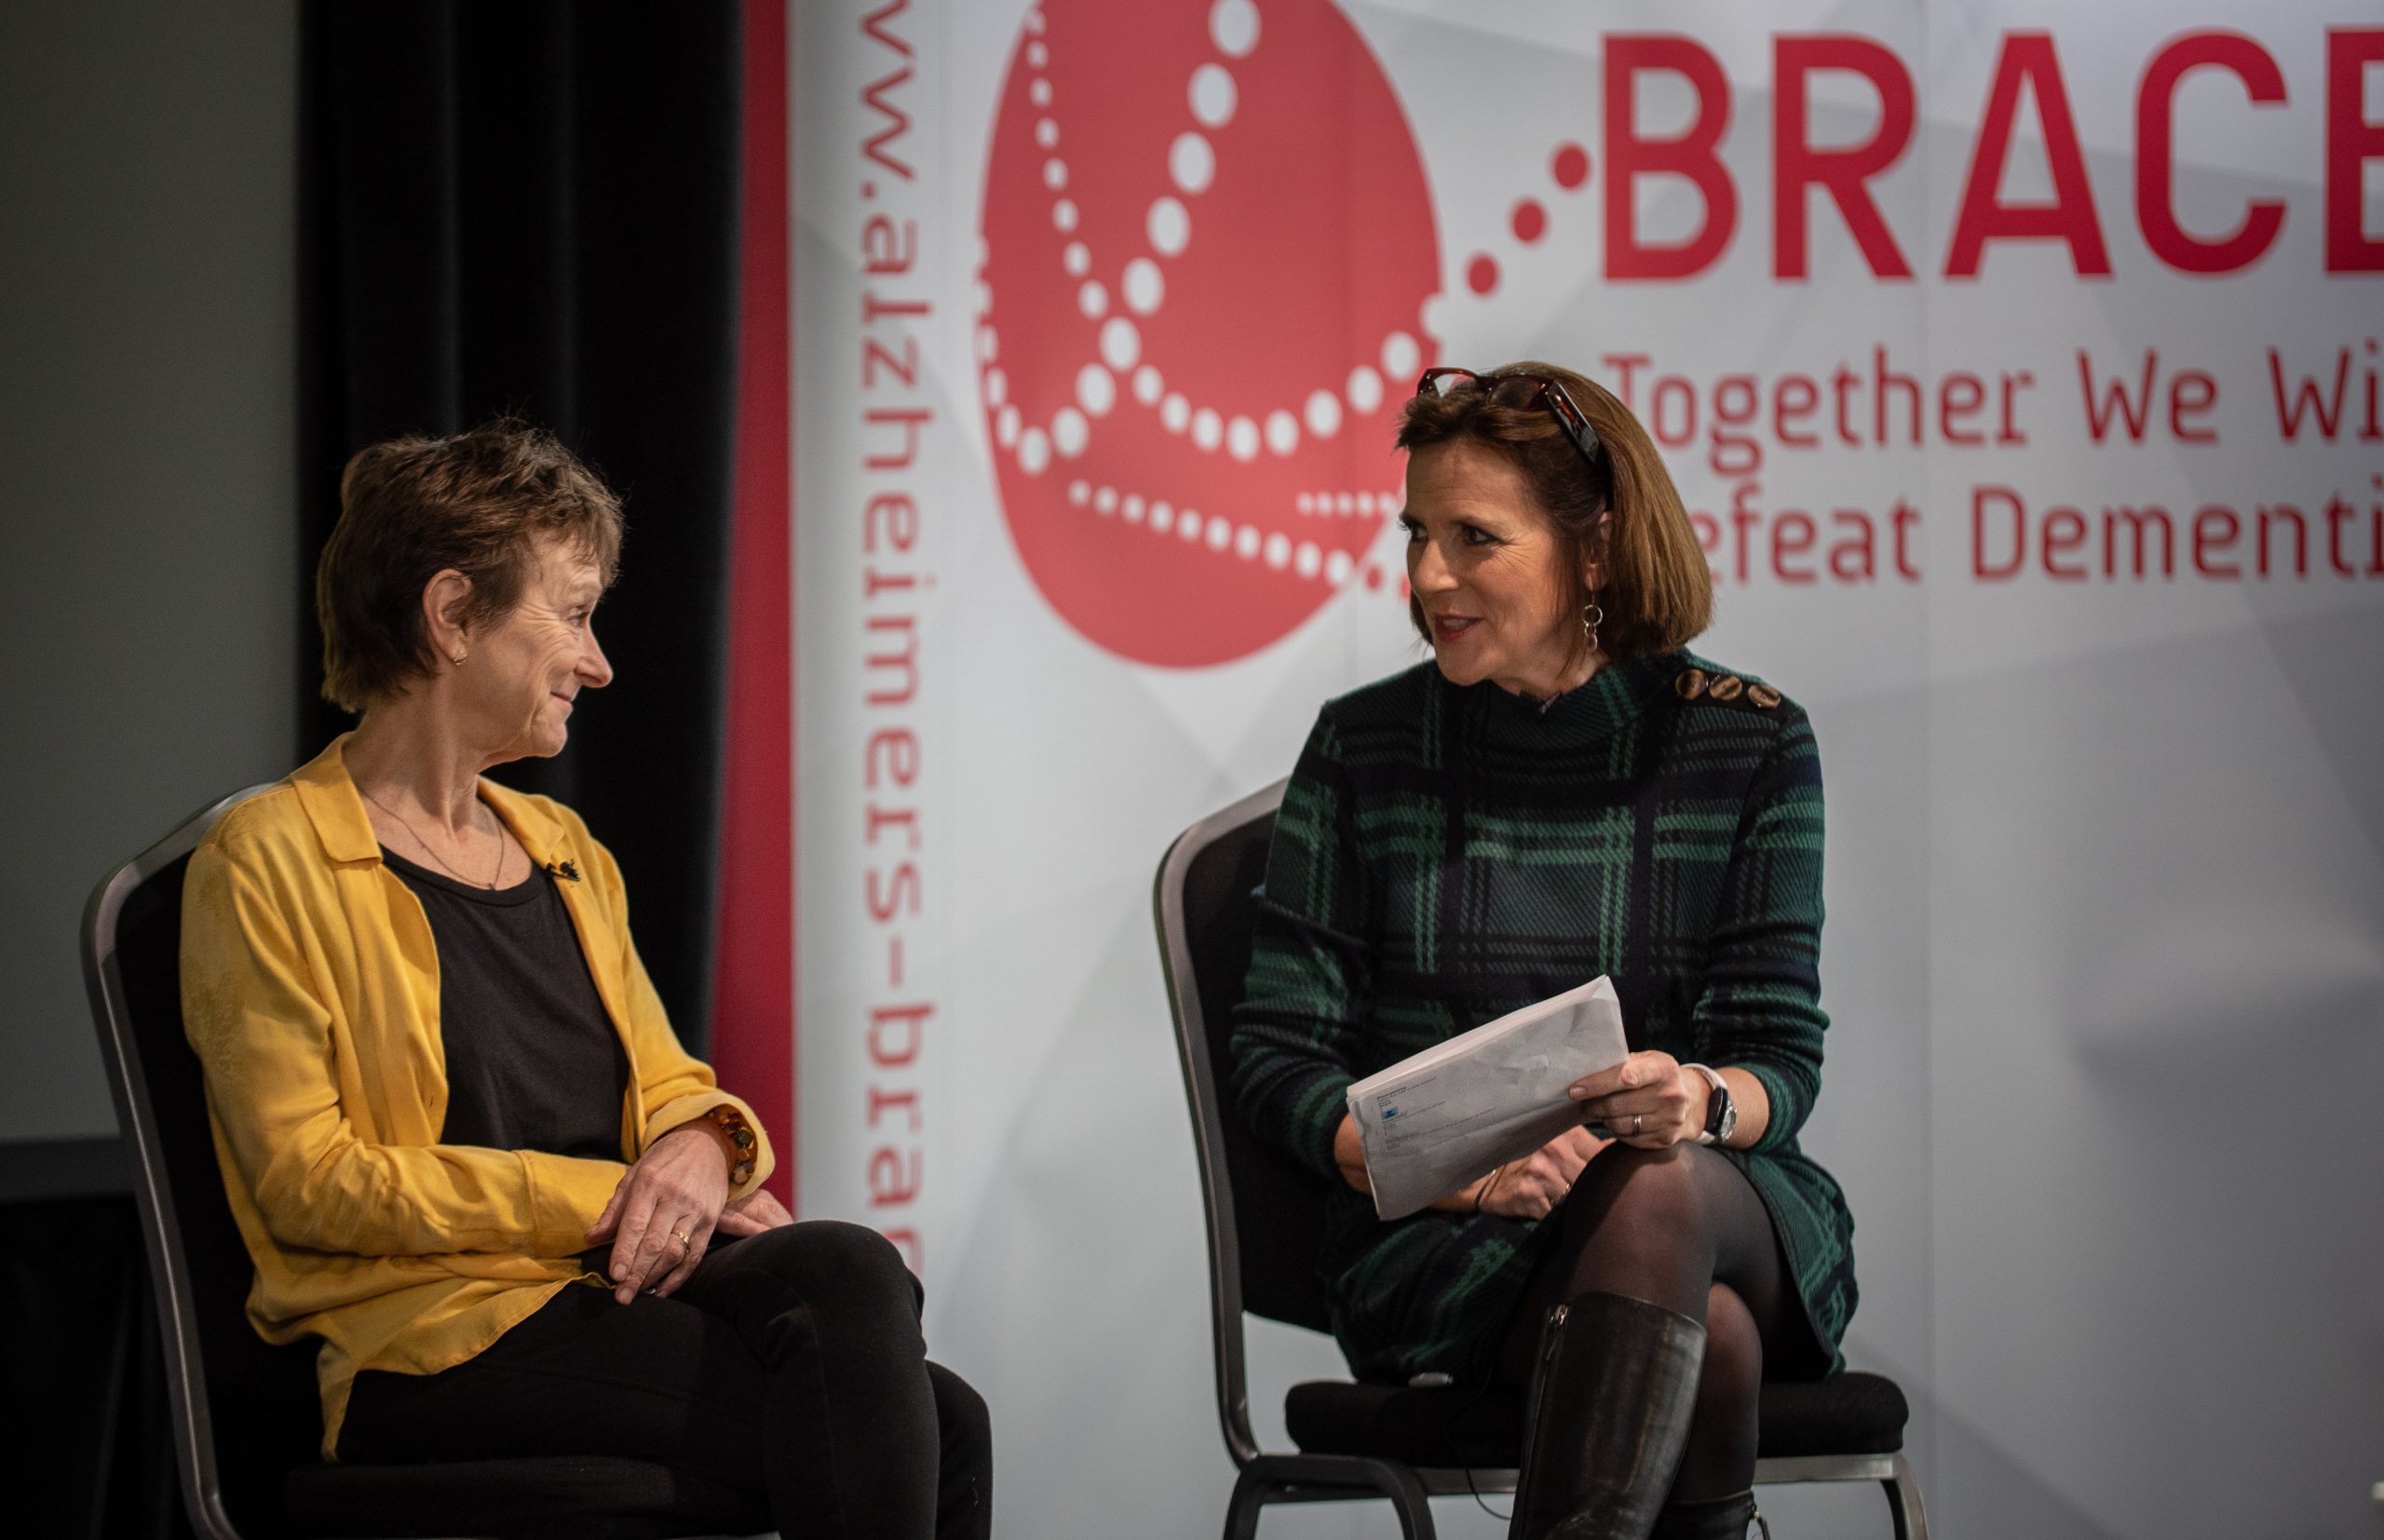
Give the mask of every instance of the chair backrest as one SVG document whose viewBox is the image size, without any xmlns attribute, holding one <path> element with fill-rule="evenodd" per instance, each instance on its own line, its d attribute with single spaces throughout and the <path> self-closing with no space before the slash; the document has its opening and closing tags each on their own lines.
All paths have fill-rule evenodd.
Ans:
<svg viewBox="0 0 2384 1540">
<path fill-rule="evenodd" d="M 1230 1074 L 1228 1042 L 1252 950 L 1257 895 L 1284 783 L 1280 781 L 1200 820 L 1173 843 L 1159 867 L 1155 896 L 1160 947 L 1191 1116 L 1208 1222 L 1215 1363 L 1220 1413 L 1227 1446 L 1239 1465 L 1260 1453 L 1248 1417 L 1242 1311 L 1317 1331 L 1329 1331 L 1328 1301 L 1315 1268 L 1330 1188 L 1322 1180 L 1255 1138 L 1232 1111 L 1223 1088 Z"/>
<path fill-rule="evenodd" d="M 208 1540 L 256 1540 L 281 1533 L 281 1485 L 288 1469 L 316 1458 L 321 1425 L 311 1341 L 274 1347 L 256 1336 L 244 1314 L 253 1271 L 224 1196 L 209 1125 L 201 1067 L 183 1036 L 179 974 L 182 892 L 190 852 L 225 809 L 265 788 L 258 785 L 206 808 L 98 885 L 86 909 L 82 940 L 86 981 L 132 1172 L 157 1305 L 184 1504 L 195 1530 Z"/>
</svg>

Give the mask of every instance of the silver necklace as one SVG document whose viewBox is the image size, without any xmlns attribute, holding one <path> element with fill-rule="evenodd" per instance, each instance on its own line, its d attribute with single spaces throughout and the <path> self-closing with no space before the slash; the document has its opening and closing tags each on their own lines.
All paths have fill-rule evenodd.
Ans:
<svg viewBox="0 0 2384 1540">
<path fill-rule="evenodd" d="M 485 883 L 477 883 L 466 876 L 444 859 L 416 830 L 400 815 L 359 786 L 359 791 L 400 825 L 440 867 L 459 881 L 494 892 L 501 875 L 506 853 L 501 832 L 497 842 L 496 859 L 490 877 Z"/>
</svg>

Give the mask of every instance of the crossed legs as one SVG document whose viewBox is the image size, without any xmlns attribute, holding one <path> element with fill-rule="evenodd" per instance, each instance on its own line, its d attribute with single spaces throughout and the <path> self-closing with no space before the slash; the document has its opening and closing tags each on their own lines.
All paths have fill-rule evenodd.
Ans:
<svg viewBox="0 0 2384 1540">
<path fill-rule="evenodd" d="M 1767 1343 L 1784 1346 L 1805 1331 L 1768 1210 L 1747 1180 L 1727 1157 L 1690 1143 L 1650 1152 L 1617 1143 L 1598 1154 L 1548 1223 L 1561 1226 L 1558 1243 L 1536 1273 L 1501 1350 L 1499 1379 L 1515 1389 L 1527 1385 L 1544 1318 L 1551 1307 L 1584 1293 L 1604 1292 L 1646 1302 L 1702 1323 L 1708 1332 L 1687 1444 L 1670 1494 L 1674 1504 L 1704 1501 L 1746 1492 L 1756 1459 L 1756 1414 Z M 1579 1398 L 1597 1394 L 1595 1384 L 1549 1385 L 1548 1396 Z"/>
</svg>

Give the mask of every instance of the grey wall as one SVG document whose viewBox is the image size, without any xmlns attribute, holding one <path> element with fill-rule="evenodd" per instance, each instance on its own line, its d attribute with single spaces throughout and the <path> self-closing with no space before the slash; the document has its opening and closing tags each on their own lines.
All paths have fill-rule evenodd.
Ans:
<svg viewBox="0 0 2384 1540">
<path fill-rule="evenodd" d="M 249 0 L 236 7 L 60 3 L 0 6 L 0 1141 L 105 1136 L 115 1128 L 80 984 L 75 935 L 82 903 L 96 879 L 216 793 L 286 771 L 294 750 L 297 10 L 293 0 Z"/>
</svg>

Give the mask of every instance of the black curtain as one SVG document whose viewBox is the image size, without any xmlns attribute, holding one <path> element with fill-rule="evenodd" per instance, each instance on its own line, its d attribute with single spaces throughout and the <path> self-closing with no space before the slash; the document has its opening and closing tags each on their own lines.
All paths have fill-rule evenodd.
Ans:
<svg viewBox="0 0 2384 1540">
<path fill-rule="evenodd" d="M 622 861 L 641 951 L 682 1036 L 700 1053 L 709 1033 L 722 755 L 734 415 L 739 115 L 739 11 L 733 0 L 684 0 L 666 6 L 558 0 L 416 0 L 400 4 L 318 0 L 305 11 L 302 499 L 306 696 L 302 757 L 349 724 L 313 693 L 321 646 L 311 598 L 314 562 L 337 516 L 340 467 L 359 446 L 401 432 L 450 433 L 508 411 L 552 429 L 624 494 L 630 525 L 620 585 L 598 613 L 598 632 L 617 671 L 615 684 L 584 699 L 564 754 L 499 769 L 497 778 L 571 804 Z"/>
<path fill-rule="evenodd" d="M 111 1540 L 189 1540 L 174 1450 L 156 1303 L 133 1201 L 127 1193 L 96 1191 L 109 1180 L 123 1182 L 123 1156 L 112 1141 L 88 1141 L 81 1157 L 110 1168 L 91 1174 L 90 1192 L 69 1196 L 9 1195 L 0 1202 L 0 1218 L 13 1234 L 42 1236 L 39 1246 L 13 1248 L 0 1261 L 0 1311 L 9 1328 L 0 1338 L 0 1392 L 15 1409 L 11 1453 L 26 1479 L 10 1483 L 8 1533 Z"/>
</svg>

